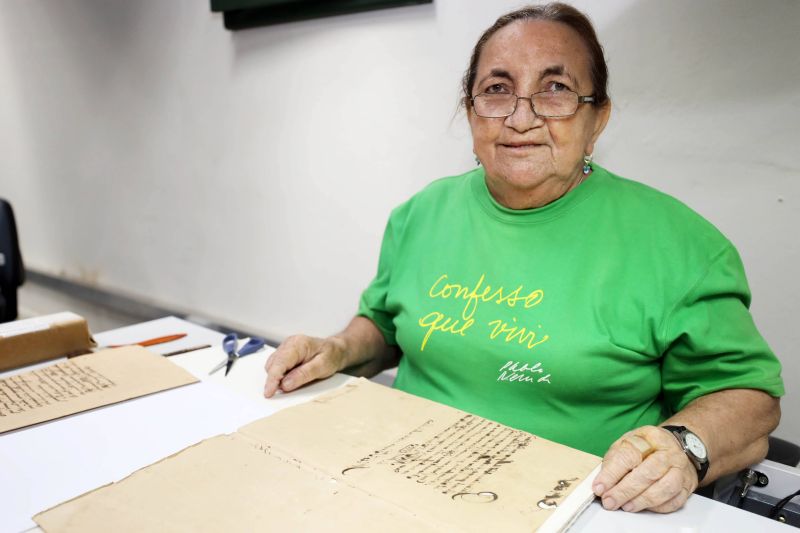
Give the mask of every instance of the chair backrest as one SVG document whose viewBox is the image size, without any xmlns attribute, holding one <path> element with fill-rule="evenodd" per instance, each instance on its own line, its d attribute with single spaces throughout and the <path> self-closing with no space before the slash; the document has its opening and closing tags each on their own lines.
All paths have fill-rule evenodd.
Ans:
<svg viewBox="0 0 800 533">
<path fill-rule="evenodd" d="M 25 275 L 23 263 L 19 245 L 16 225 L 13 211 L 10 204 L 0 197 L 0 322 L 16 318 L 17 312 L 17 300 L 16 295 L 17 289 L 24 281 Z"/>
<path fill-rule="evenodd" d="M 800 463 L 800 446 L 791 442 L 773 436 L 769 436 L 769 450 L 766 458 L 773 461 L 790 466 L 797 467 Z"/>
</svg>

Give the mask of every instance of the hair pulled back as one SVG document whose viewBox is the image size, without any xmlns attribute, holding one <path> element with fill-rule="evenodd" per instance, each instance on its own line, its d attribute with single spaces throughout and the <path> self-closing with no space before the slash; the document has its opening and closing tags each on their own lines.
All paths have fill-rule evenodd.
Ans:
<svg viewBox="0 0 800 533">
<path fill-rule="evenodd" d="M 590 76 L 595 97 L 594 106 L 604 106 L 609 99 L 607 90 L 608 80 L 608 71 L 602 47 L 598 40 L 593 26 L 589 19 L 581 12 L 572 6 L 558 2 L 541 5 L 524 7 L 499 17 L 493 25 L 484 31 L 474 47 L 468 68 L 462 79 L 463 102 L 467 107 L 471 106 L 472 89 L 477 73 L 477 69 L 481 54 L 486 43 L 498 30 L 518 20 L 539 20 L 557 22 L 564 24 L 575 30 L 585 44 L 589 53 Z"/>
</svg>

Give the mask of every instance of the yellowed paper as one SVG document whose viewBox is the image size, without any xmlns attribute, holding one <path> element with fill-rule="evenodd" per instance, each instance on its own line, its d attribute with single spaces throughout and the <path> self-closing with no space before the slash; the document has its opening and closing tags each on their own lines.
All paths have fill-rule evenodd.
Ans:
<svg viewBox="0 0 800 533">
<path fill-rule="evenodd" d="M 137 346 L 106 350 L 81 356 L 35 370 L 0 379 L 0 433 L 55 419 L 102 406 L 196 382 L 196 377 L 164 358 Z"/>
<path fill-rule="evenodd" d="M 478 531 L 529 532 L 537 529 L 560 508 L 574 509 L 547 528 L 555 532 L 564 528 L 593 496 L 584 490 L 577 505 L 569 508 L 567 501 L 600 462 L 599 458 L 454 409 L 362 380 L 302 405 L 287 409 L 243 427 L 237 433 L 208 440 L 138 472 L 116 484 L 97 490 L 33 517 L 45 531 L 228 530 L 343 531 Z"/>
</svg>

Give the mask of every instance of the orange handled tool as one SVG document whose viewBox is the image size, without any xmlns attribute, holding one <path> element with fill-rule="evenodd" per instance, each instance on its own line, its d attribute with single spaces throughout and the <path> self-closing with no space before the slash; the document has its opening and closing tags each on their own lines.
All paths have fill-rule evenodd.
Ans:
<svg viewBox="0 0 800 533">
<path fill-rule="evenodd" d="M 145 347 L 151 346 L 174 341 L 185 337 L 188 335 L 185 333 L 178 334 L 174 334 L 150 339 L 134 343 L 118 345 L 109 345 L 108 348 L 116 348 L 126 346 L 137 345 Z"/>
</svg>

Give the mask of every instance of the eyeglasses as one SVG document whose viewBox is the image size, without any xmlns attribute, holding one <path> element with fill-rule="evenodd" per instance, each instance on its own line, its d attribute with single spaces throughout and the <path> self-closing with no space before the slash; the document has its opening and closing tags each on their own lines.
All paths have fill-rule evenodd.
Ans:
<svg viewBox="0 0 800 533">
<path fill-rule="evenodd" d="M 511 115 L 516 111 L 518 100 L 529 100 L 531 108 L 535 115 L 544 118 L 559 118 L 574 115 L 577 111 L 579 104 L 584 103 L 595 103 L 595 95 L 581 96 L 570 90 L 560 90 L 558 91 L 546 91 L 535 93 L 528 97 L 523 97 L 507 93 L 498 94 L 492 93 L 481 93 L 471 98 L 473 109 L 478 116 L 486 118 L 503 118 Z"/>
</svg>

